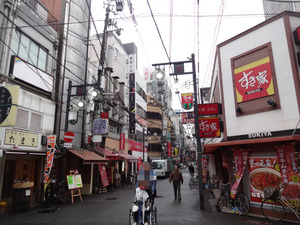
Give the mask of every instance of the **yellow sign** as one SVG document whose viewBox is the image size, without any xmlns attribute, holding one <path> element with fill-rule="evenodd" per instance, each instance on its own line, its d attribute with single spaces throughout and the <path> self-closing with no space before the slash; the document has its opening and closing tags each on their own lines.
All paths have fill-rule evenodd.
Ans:
<svg viewBox="0 0 300 225">
<path fill-rule="evenodd" d="M 12 130 L 7 129 L 5 133 L 5 137 L 4 144 L 7 145 L 13 145 L 26 146 L 37 147 L 38 145 L 38 134 L 23 132 Z"/>
<path fill-rule="evenodd" d="M 12 86 L 14 85 L 10 86 L 0 87 L 0 126 L 14 126 L 16 121 L 17 107 L 19 94 L 20 86 Z"/>
</svg>

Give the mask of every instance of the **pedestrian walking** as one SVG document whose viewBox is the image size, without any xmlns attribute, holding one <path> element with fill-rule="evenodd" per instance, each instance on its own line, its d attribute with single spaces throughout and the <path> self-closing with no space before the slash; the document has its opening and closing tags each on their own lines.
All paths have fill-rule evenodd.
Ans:
<svg viewBox="0 0 300 225">
<path fill-rule="evenodd" d="M 173 180 L 173 186 L 175 199 L 174 200 L 176 201 L 178 196 L 178 201 L 181 201 L 181 184 L 183 184 L 183 178 L 182 174 L 179 170 L 179 167 L 176 165 L 174 169 L 171 173 L 169 179 L 170 185 Z"/>
</svg>

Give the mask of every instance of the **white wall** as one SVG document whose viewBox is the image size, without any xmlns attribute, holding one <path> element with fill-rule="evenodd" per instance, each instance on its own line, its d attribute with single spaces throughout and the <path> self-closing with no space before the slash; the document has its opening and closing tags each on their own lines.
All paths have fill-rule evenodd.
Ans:
<svg viewBox="0 0 300 225">
<path fill-rule="evenodd" d="M 13 146 L 9 145 L 4 145 L 5 135 L 6 129 L 30 133 L 38 134 L 39 138 L 37 147 L 31 147 L 19 146 L 19 150 L 23 150 L 38 151 L 43 150 L 41 144 L 41 139 L 42 135 L 52 135 L 53 133 L 54 122 L 55 112 L 55 104 L 51 101 L 29 92 L 22 89 L 20 89 L 19 95 L 18 108 L 29 111 L 37 113 L 42 115 L 42 126 L 40 132 L 34 131 L 27 129 L 21 129 L 17 127 L 0 127 L 0 140 L 0 148 L 5 149 L 9 149 Z"/>
<path fill-rule="evenodd" d="M 221 47 L 220 50 L 222 76 L 225 112 L 226 116 L 227 136 L 232 136 L 259 132 L 268 131 L 276 131 L 294 129 L 299 119 L 299 115 L 295 89 L 287 43 L 283 21 L 283 17 L 260 28 L 248 34 Z M 280 101 L 281 109 L 275 110 L 243 116 L 236 116 L 234 91 L 232 75 L 231 63 L 230 59 L 262 45 L 267 44 L 266 43 L 271 42 L 273 53 L 277 83 Z"/>
</svg>

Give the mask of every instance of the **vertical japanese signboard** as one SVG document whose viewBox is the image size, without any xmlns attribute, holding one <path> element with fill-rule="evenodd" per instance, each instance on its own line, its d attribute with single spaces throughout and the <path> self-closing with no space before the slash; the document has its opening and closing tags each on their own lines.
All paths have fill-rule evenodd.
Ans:
<svg viewBox="0 0 300 225">
<path fill-rule="evenodd" d="M 136 121 L 135 123 L 135 73 L 130 73 L 129 76 L 129 108 L 130 112 L 129 119 L 129 134 L 135 134 L 136 130 L 135 125 Z"/>
<path fill-rule="evenodd" d="M 273 82 L 271 66 L 270 61 L 270 56 L 263 58 L 242 66 L 238 68 L 234 69 L 234 74 L 236 90 L 237 103 L 239 103 L 267 96 L 275 94 Z"/>
<path fill-rule="evenodd" d="M 171 142 L 167 142 L 167 149 L 168 157 L 172 157 L 172 146 Z"/>
<path fill-rule="evenodd" d="M 48 182 L 52 167 L 53 163 L 55 149 L 56 137 L 55 135 L 50 135 L 52 136 L 47 136 L 47 149 L 46 162 L 44 172 L 43 178 L 43 182 L 46 183 Z"/>
<path fill-rule="evenodd" d="M 100 173 L 103 187 L 109 186 L 108 175 L 107 177 L 106 169 L 104 164 L 98 164 L 98 168 Z"/>
<path fill-rule="evenodd" d="M 125 133 L 120 133 L 119 149 L 120 150 L 122 151 L 125 150 Z"/>
</svg>

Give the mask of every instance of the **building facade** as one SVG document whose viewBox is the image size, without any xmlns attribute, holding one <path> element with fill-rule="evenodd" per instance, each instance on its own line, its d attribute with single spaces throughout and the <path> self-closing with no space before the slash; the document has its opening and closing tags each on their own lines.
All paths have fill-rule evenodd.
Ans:
<svg viewBox="0 0 300 225">
<path fill-rule="evenodd" d="M 44 163 L 46 154 L 47 136 L 54 134 L 55 109 L 56 109 L 55 95 L 56 91 L 55 83 L 56 77 L 55 71 L 57 63 L 57 45 L 59 37 L 58 33 L 59 31 L 58 21 L 40 1 L 0 1 L 1 13 L 1 32 L 0 46 L 1 50 L 0 67 L 1 79 L 0 86 L 1 92 L 0 153 L 0 197 L 1 201 L 6 201 L 13 210 L 17 211 L 39 204 L 38 195 L 39 189 L 44 177 Z M 24 199 L 23 192 L 25 187 L 27 188 L 30 198 Z M 21 204 L 23 199 L 26 204 Z"/>
<path fill-rule="evenodd" d="M 218 119 L 223 120 L 224 130 L 220 138 L 205 139 L 204 153 L 213 157 L 210 163 L 210 174 L 218 177 L 220 182 L 230 182 L 231 186 L 237 184 L 247 195 L 251 204 L 250 213 L 260 214 L 260 207 L 263 196 L 263 190 L 267 185 L 276 186 L 280 182 L 286 182 L 287 186 L 282 195 L 291 200 L 299 198 L 288 194 L 288 189 L 292 187 L 297 189 L 299 185 L 299 142 L 300 138 L 299 119 L 300 112 L 299 85 L 299 62 L 297 58 L 299 47 L 294 41 L 293 33 L 300 23 L 300 13 L 284 12 L 218 45 L 211 86 L 210 99 L 220 100 L 216 103 L 222 103 L 222 113 Z M 269 175 L 277 182 L 263 182 Z M 258 178 L 258 172 L 264 173 L 262 177 Z M 294 219 L 289 215 L 286 219 Z"/>
</svg>

